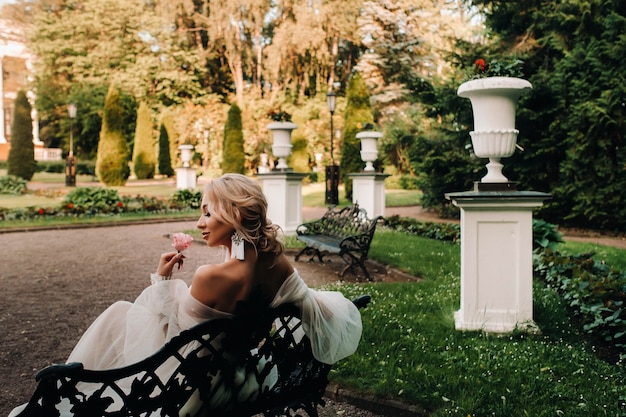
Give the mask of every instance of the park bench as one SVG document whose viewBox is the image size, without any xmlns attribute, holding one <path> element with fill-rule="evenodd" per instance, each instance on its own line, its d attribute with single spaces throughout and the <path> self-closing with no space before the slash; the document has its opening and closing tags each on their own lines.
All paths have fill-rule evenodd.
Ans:
<svg viewBox="0 0 626 417">
<path fill-rule="evenodd" d="M 312 417 L 317 417 L 317 406 L 326 404 L 323 399 L 331 366 L 317 361 L 312 355 L 310 341 L 303 333 L 298 308 L 291 304 L 282 305 L 245 318 L 239 317 L 208 320 L 180 333 L 157 352 L 144 360 L 122 368 L 97 371 L 84 369 L 81 363 L 54 365 L 45 368 L 36 375 L 38 385 L 29 403 L 19 416 L 39 417 L 68 416 L 80 417 L 157 416 L 224 416 L 232 417 L 262 414 L 268 416 L 294 415 L 300 409 Z M 352 300 L 357 307 L 365 308 L 371 299 L 366 295 Z M 268 385 L 269 375 L 275 383 Z"/>
<path fill-rule="evenodd" d="M 330 209 L 319 219 L 299 225 L 296 229 L 297 239 L 307 244 L 295 257 L 296 262 L 304 254 L 311 256 L 309 261 L 313 261 L 315 255 L 323 263 L 323 255 L 327 253 L 339 255 L 347 264 L 340 274 L 341 279 L 349 270 L 356 275 L 355 268 L 359 267 L 367 278 L 371 281 L 371 276 L 366 267 L 365 263 L 374 233 L 377 225 L 382 216 L 372 219 L 368 218 L 366 211 L 358 207 L 358 204 L 338 210 Z"/>
</svg>

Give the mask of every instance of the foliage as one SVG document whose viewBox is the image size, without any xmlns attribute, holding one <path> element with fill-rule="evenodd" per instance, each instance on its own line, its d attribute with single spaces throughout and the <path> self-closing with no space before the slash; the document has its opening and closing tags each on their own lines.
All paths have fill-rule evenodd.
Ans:
<svg viewBox="0 0 626 417">
<path fill-rule="evenodd" d="M 541 209 L 541 215 L 548 220 L 569 226 L 584 227 L 590 224 L 605 230 L 626 230 L 626 210 L 618 196 L 626 184 L 626 152 L 622 144 L 626 121 L 626 108 L 622 104 L 626 86 L 626 65 L 625 52 L 626 10 L 621 2 L 597 0 L 585 1 L 551 2 L 539 7 L 537 1 L 519 2 L 480 0 L 474 3 L 486 10 L 487 24 L 496 36 L 493 49 L 516 50 L 524 60 L 527 77 L 533 85 L 533 92 L 519 101 L 517 126 L 523 126 L 517 140 L 526 151 L 514 154 L 508 165 L 523 188 L 553 192 L 554 198 Z"/>
<path fill-rule="evenodd" d="M 385 178 L 385 186 L 387 190 L 395 189 L 410 190 L 419 190 L 418 182 L 418 178 L 412 175 L 396 175 Z"/>
<path fill-rule="evenodd" d="M 16 195 L 23 194 L 27 191 L 27 181 L 20 177 L 12 175 L 7 175 L 3 176 L 0 176 L 0 194 L 12 194 Z"/>
<path fill-rule="evenodd" d="M 600 342 L 618 348 L 621 353 L 618 358 L 612 357 L 611 361 L 626 357 L 626 308 L 624 304 L 626 297 L 624 290 L 626 286 L 626 273 L 613 269 L 601 262 L 592 260 L 593 253 L 564 256 L 557 252 L 548 249 L 537 253 L 534 263 L 537 275 L 560 294 L 567 306 L 580 320 L 584 331 Z"/>
<path fill-rule="evenodd" d="M 290 114 L 284 111 L 280 111 L 276 112 L 277 111 L 271 111 L 269 115 L 270 119 L 275 122 L 291 122 L 292 118 Z"/>
<path fill-rule="evenodd" d="M 34 158 L 34 150 L 32 129 L 31 106 L 25 92 L 20 90 L 15 100 L 14 114 L 11 129 L 11 145 L 8 157 L 8 175 L 12 175 L 20 177 L 26 180 L 30 180 L 35 172 L 37 163 Z"/>
<path fill-rule="evenodd" d="M 159 143 L 158 166 L 158 170 L 159 174 L 164 175 L 170 177 L 174 175 L 174 171 L 172 167 L 171 161 L 170 148 L 169 137 L 166 126 L 163 124 L 160 125 Z"/>
<path fill-rule="evenodd" d="M 512 77 L 523 78 L 524 74 L 522 70 L 524 62 L 521 59 L 506 57 L 502 59 L 492 59 L 487 62 L 482 58 L 477 59 L 474 63 L 471 73 L 467 78 L 468 80 L 489 77 Z"/>
<path fill-rule="evenodd" d="M 170 200 L 178 205 L 182 207 L 187 207 L 193 209 L 199 209 L 201 206 L 202 196 L 202 192 L 198 191 L 197 192 L 192 190 L 186 189 L 180 189 L 182 190 L 177 190 Z"/>
<path fill-rule="evenodd" d="M 115 86 L 111 85 L 105 101 L 103 121 L 96 162 L 96 173 L 99 179 L 105 184 L 110 186 L 117 185 L 124 185 L 129 176 L 130 172 L 128 165 L 128 145 L 123 134 L 123 109 L 121 105 L 119 90 Z"/>
<path fill-rule="evenodd" d="M 67 208 L 86 213 L 95 214 L 99 212 L 106 213 L 115 208 L 120 208 L 121 199 L 117 191 L 113 189 L 100 187 L 78 187 L 69 192 L 63 200 L 62 205 Z"/>
<path fill-rule="evenodd" d="M 245 166 L 244 141 L 242 127 L 241 110 L 236 104 L 232 104 L 228 112 L 228 118 L 224 127 L 223 138 L 223 157 L 221 169 L 223 173 L 245 173 Z"/>
<path fill-rule="evenodd" d="M 385 217 L 385 225 L 386 227 L 398 232 L 402 232 L 439 240 L 446 241 L 458 242 L 460 238 L 460 226 L 457 224 L 449 222 L 425 222 L 412 218 L 401 217 L 397 215 Z"/>
<path fill-rule="evenodd" d="M 350 79 L 347 91 L 347 102 L 345 116 L 343 135 L 343 141 L 341 147 L 341 174 L 345 189 L 346 199 L 352 200 L 352 182 L 348 174 L 362 171 L 363 165 L 360 154 L 360 140 L 356 138 L 356 134 L 362 130 L 363 123 L 373 123 L 373 115 L 371 109 L 368 88 L 360 74 L 356 73 Z"/>
<path fill-rule="evenodd" d="M 65 173 L 65 161 L 39 161 L 37 164 L 36 172 L 61 173 Z M 95 162 L 91 161 L 84 161 L 78 160 L 76 166 L 76 175 L 87 175 L 96 176 L 95 171 Z"/>
<path fill-rule="evenodd" d="M 114 216 L 127 216 L 137 214 L 150 214 L 173 215 L 186 212 L 195 212 L 199 208 L 201 200 L 201 193 L 188 190 L 179 190 L 169 198 L 137 195 L 133 196 L 119 195 L 118 191 L 112 188 L 98 187 L 78 187 L 72 189 L 57 207 L 32 207 L 13 209 L 0 208 L 0 221 L 23 222 L 31 224 L 46 220 L 54 224 L 70 218 L 78 219 Z"/>
<path fill-rule="evenodd" d="M 133 151 L 133 161 L 134 173 L 138 179 L 146 179 L 153 178 L 155 173 L 156 163 L 155 146 L 153 136 L 153 124 L 149 108 L 145 102 L 141 102 L 137 112 L 137 121 L 134 144 Z"/>
<path fill-rule="evenodd" d="M 562 233 L 558 231 L 557 226 L 540 219 L 533 218 L 533 251 L 540 248 L 545 249 L 556 250 L 558 244 L 563 243 L 563 237 Z"/>
<path fill-rule="evenodd" d="M 385 217 L 385 226 L 390 229 L 399 232 L 407 233 L 423 237 L 445 241 L 460 242 L 461 234 L 460 225 L 452 222 L 428 222 L 420 221 L 413 218 L 394 215 Z M 562 234 L 558 231 L 556 226 L 540 219 L 533 219 L 533 250 L 542 249 L 546 249 L 555 250 L 558 244 L 563 243 Z"/>
</svg>

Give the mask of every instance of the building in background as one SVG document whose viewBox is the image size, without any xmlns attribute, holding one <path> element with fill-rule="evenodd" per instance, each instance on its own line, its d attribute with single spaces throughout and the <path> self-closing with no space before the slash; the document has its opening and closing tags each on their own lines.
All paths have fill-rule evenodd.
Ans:
<svg viewBox="0 0 626 417">
<path fill-rule="evenodd" d="M 0 160 L 7 160 L 11 139 L 11 127 L 13 116 L 14 103 L 19 89 L 28 89 L 29 75 L 33 57 L 27 50 L 22 33 L 11 25 L 8 21 L 0 19 L 0 96 L 1 100 L 0 113 Z M 34 105 L 34 93 L 28 90 L 27 95 L 32 106 L 33 134 L 33 140 L 35 147 L 35 160 L 61 160 L 61 149 L 45 149 L 39 137 L 39 127 L 37 111 Z"/>
</svg>

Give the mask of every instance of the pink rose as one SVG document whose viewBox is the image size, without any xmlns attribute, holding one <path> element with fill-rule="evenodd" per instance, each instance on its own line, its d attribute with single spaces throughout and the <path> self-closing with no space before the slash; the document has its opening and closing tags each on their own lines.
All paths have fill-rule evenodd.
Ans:
<svg viewBox="0 0 626 417">
<path fill-rule="evenodd" d="M 183 233 L 174 233 L 173 236 L 173 244 L 172 244 L 178 252 L 182 252 L 183 251 L 189 247 L 193 240 L 193 237 L 187 234 Z"/>
</svg>

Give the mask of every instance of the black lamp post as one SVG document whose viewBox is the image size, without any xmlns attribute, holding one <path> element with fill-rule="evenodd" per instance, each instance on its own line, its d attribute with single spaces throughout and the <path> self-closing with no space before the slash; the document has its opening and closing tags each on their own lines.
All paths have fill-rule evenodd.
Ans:
<svg viewBox="0 0 626 417">
<path fill-rule="evenodd" d="M 66 186 L 76 186 L 76 160 L 73 149 L 74 148 L 73 141 L 73 121 L 76 116 L 76 106 L 73 102 L 68 105 L 68 113 L 70 120 L 70 138 L 69 153 L 66 159 Z"/>
<path fill-rule="evenodd" d="M 332 91 L 327 94 L 327 107 L 330 113 L 330 149 L 331 165 L 326 166 L 326 179 L 325 202 L 327 205 L 334 206 L 338 205 L 339 200 L 338 195 L 339 177 L 340 175 L 339 166 L 335 165 L 334 156 L 334 135 L 333 116 L 336 105 L 336 94 Z"/>
</svg>

